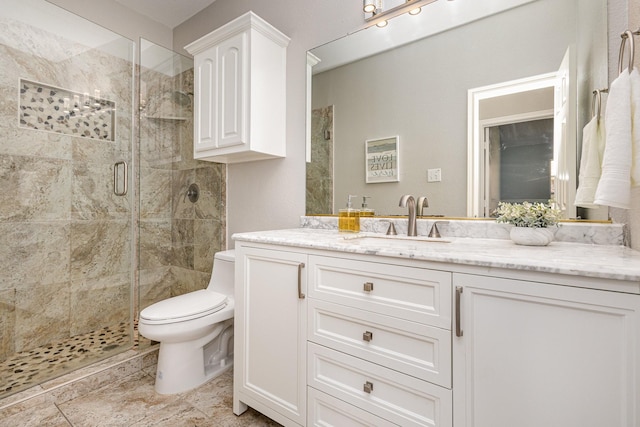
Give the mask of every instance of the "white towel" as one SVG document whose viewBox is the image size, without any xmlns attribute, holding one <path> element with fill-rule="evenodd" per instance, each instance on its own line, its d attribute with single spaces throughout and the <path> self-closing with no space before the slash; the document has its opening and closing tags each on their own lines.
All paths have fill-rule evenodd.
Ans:
<svg viewBox="0 0 640 427">
<path fill-rule="evenodd" d="M 607 101 L 607 107 L 605 113 L 606 132 L 602 168 L 602 174 L 596 191 L 594 203 L 598 205 L 602 205 L 626 209 L 630 208 L 631 170 L 631 156 L 632 152 L 631 145 L 631 88 L 629 71 L 625 69 L 611 84 Z"/>
<path fill-rule="evenodd" d="M 605 144 L 604 119 L 602 116 L 599 121 L 595 116 L 583 129 L 582 150 L 579 173 L 579 184 L 575 198 L 575 205 L 580 207 L 591 208 L 597 208 L 598 206 L 594 204 L 595 194 L 601 175 L 601 171 L 602 157 Z"/>
<path fill-rule="evenodd" d="M 630 76 L 631 92 L 631 105 L 632 127 L 632 158 L 631 181 L 632 186 L 640 186 L 640 73 L 635 67 Z"/>
</svg>

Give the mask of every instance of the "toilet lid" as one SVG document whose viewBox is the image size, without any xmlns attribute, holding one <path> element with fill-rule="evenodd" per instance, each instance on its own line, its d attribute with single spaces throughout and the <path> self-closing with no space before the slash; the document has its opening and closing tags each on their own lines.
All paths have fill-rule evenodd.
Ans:
<svg viewBox="0 0 640 427">
<path fill-rule="evenodd" d="M 152 321 L 160 321 L 164 320 L 171 321 L 182 321 L 201 317 L 220 310 L 227 304 L 227 296 L 216 292 L 210 291 L 205 289 L 192 292 L 163 300 L 152 305 L 141 311 L 140 318 Z"/>
</svg>

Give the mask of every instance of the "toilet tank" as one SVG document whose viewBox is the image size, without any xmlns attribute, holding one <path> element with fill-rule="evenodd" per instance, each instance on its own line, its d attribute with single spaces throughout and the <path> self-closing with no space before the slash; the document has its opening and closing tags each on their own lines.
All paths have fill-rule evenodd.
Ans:
<svg viewBox="0 0 640 427">
<path fill-rule="evenodd" d="M 211 278 L 207 289 L 226 295 L 234 296 L 234 280 L 235 258 L 235 250 L 219 251 L 215 254 Z"/>
</svg>

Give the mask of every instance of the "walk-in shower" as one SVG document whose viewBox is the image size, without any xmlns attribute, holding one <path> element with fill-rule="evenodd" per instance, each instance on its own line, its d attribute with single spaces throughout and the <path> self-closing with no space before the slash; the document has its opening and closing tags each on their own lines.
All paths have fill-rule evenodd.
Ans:
<svg viewBox="0 0 640 427">
<path fill-rule="evenodd" d="M 193 61 L 146 40 L 133 42 L 42 0 L 0 1 L 0 173 L 0 393 L 1 398 L 129 349 L 149 345 L 137 340 L 136 325 L 137 313 L 148 305 L 164 298 L 207 287 L 214 253 L 226 247 L 225 232 L 226 165 L 193 160 Z M 199 198 L 190 197 L 189 188 L 199 188 Z"/>
</svg>

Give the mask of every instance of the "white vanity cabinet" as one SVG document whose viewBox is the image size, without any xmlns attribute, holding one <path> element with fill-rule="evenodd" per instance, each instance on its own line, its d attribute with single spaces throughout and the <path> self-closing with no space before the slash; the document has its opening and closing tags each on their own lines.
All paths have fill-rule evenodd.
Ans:
<svg viewBox="0 0 640 427">
<path fill-rule="evenodd" d="M 240 17 L 188 45 L 185 49 L 194 56 L 194 158 L 223 163 L 231 163 L 286 156 L 286 110 L 286 48 L 290 39 L 250 11 Z"/>
<path fill-rule="evenodd" d="M 362 249 L 327 232 L 302 238 L 296 231 L 281 236 L 279 231 L 270 234 L 248 233 L 249 239 L 236 241 L 236 282 L 234 412 L 239 415 L 248 405 L 286 426 L 591 427 L 640 427 L 640 279 L 640 269 L 634 265 L 636 254 L 623 250 L 625 256 L 616 261 L 623 272 L 616 277 L 610 270 L 580 276 L 565 268 L 564 273 L 525 270 L 531 259 L 517 269 L 410 258 L 411 252 L 403 257 L 354 252 Z M 507 244 L 484 241 L 469 250 L 470 257 L 490 244 L 499 249 Z M 592 254 L 615 254 L 622 250 L 594 248 Z M 461 256 L 471 242 L 461 247 Z M 393 251 L 382 245 L 380 251 Z M 288 246 L 293 239 L 299 246 Z"/>
<path fill-rule="evenodd" d="M 306 311 L 306 278 L 305 267 L 308 255 L 291 251 L 258 248 L 236 245 L 235 325 L 234 348 L 234 386 L 233 409 L 236 414 L 244 412 L 250 406 L 286 426 L 305 425 L 306 419 Z"/>
<path fill-rule="evenodd" d="M 454 291 L 459 295 L 455 304 L 460 317 L 460 332 L 453 339 L 453 362 L 454 426 L 459 427 L 529 427 L 550 426 L 573 427 L 636 427 L 640 425 L 638 396 L 640 391 L 640 299 L 639 295 L 468 274 L 453 274 Z"/>
<path fill-rule="evenodd" d="M 360 425 L 451 426 L 452 410 L 451 379 L 451 273 L 420 268 L 414 263 L 354 256 L 334 257 L 309 255 L 308 330 L 308 357 L 309 415 L 307 425 L 359 425 L 352 420 L 336 418 L 342 422 L 335 423 L 325 419 L 328 415 L 361 413 L 375 416 L 376 421 L 364 422 Z M 348 410 L 333 405 L 325 396 L 329 396 L 351 406 Z"/>
</svg>

